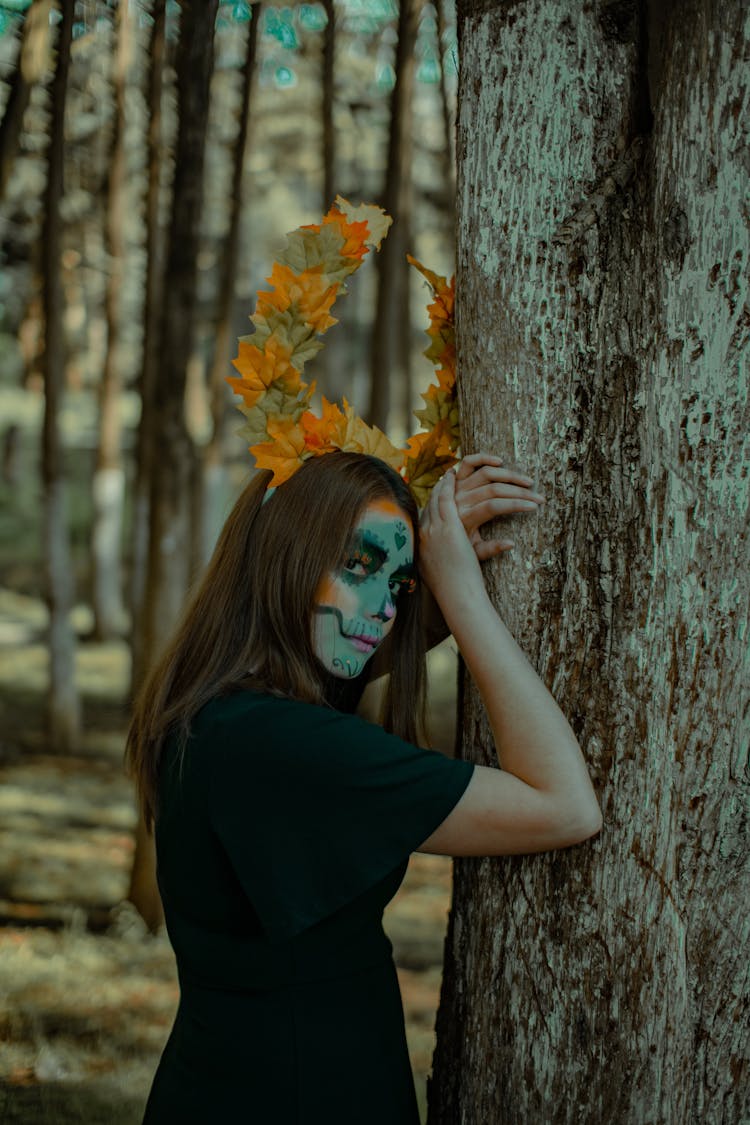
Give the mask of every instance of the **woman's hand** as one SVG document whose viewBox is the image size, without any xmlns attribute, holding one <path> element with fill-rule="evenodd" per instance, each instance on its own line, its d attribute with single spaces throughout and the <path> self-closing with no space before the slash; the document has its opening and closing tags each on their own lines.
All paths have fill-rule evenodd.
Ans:
<svg viewBox="0 0 750 1125">
<path fill-rule="evenodd" d="M 445 599 L 453 591 L 460 589 L 468 593 L 485 590 L 477 554 L 459 515 L 456 503 L 457 473 L 452 470 L 444 474 L 433 489 L 420 521 L 420 569 L 422 577 L 437 601 L 442 607 Z"/>
<path fill-rule="evenodd" d="M 533 490 L 534 481 L 526 474 L 503 467 L 501 458 L 485 453 L 476 453 L 463 458 L 456 473 L 455 504 L 460 519 L 479 560 L 483 561 L 511 549 L 515 544 L 508 538 L 483 539 L 480 534 L 481 526 L 499 517 L 519 513 L 537 512 L 545 497 Z"/>
</svg>

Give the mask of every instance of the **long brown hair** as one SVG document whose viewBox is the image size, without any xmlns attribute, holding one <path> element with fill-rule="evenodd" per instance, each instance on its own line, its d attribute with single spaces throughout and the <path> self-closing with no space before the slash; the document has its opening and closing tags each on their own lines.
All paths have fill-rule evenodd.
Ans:
<svg viewBox="0 0 750 1125">
<path fill-rule="evenodd" d="M 366 505 L 381 499 L 393 500 L 410 518 L 414 533 L 415 571 L 418 575 L 419 528 L 417 504 L 403 479 L 383 461 L 368 455 L 338 452 L 311 458 L 263 504 L 271 473 L 259 471 L 240 496 L 224 526 L 208 568 L 192 596 L 172 640 L 146 680 L 136 700 L 126 746 L 126 763 L 134 777 L 148 827 L 156 814 L 159 762 L 166 738 L 175 733 L 184 752 L 193 717 L 212 697 L 247 687 L 311 703 L 326 704 L 327 673 L 313 652 L 312 621 L 316 592 L 324 575 L 342 564 L 356 523 Z M 392 661 L 383 714 L 383 727 L 412 742 L 417 740 L 423 714 L 425 673 L 421 604 L 418 588 L 414 595 L 402 597 L 389 640 Z"/>
</svg>

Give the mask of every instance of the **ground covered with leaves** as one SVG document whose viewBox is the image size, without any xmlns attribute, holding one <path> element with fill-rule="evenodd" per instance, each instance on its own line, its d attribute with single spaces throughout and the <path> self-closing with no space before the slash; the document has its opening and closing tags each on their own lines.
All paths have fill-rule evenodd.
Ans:
<svg viewBox="0 0 750 1125">
<path fill-rule="evenodd" d="M 46 678 L 45 612 L 39 601 L 0 589 L 0 1060 L 0 1124 L 5 1125 L 134 1125 L 140 1121 L 148 1089 L 173 1018 L 178 996 L 173 954 L 164 934 L 150 935 L 124 897 L 132 857 L 135 816 L 132 788 L 122 769 L 128 653 L 123 643 L 80 645 L 76 673 L 84 699 L 85 730 L 77 753 L 63 758 L 50 755 L 45 745 L 43 715 Z M 421 1104 L 431 1059 L 450 882 L 450 863 L 441 857 L 414 856 L 404 885 L 387 912 L 386 926 L 393 941 L 405 1005 L 409 1045 Z M 450 727 L 450 658 L 434 663 L 439 729 Z"/>
</svg>

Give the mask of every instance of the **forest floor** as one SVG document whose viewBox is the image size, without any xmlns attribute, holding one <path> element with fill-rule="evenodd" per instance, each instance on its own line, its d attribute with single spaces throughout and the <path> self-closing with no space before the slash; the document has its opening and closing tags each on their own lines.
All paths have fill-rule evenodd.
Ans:
<svg viewBox="0 0 750 1125">
<path fill-rule="evenodd" d="M 37 599 L 0 588 L 0 1125 L 135 1125 L 140 1122 L 147 1092 L 176 1009 L 178 994 L 172 951 L 163 932 L 152 937 L 124 898 L 133 849 L 135 812 L 132 788 L 122 768 L 128 657 L 124 643 L 79 645 L 76 669 L 84 706 L 84 732 L 75 755 L 52 756 L 45 745 L 43 716 L 46 680 L 45 609 Z M 408 1041 L 423 1115 L 426 1077 L 430 1067 L 451 879 L 450 861 L 442 857 L 414 856 L 401 891 L 387 910 L 386 927 L 393 941 L 406 1012 Z M 445 646 L 431 662 L 433 728 L 451 745 L 453 659 Z"/>
</svg>

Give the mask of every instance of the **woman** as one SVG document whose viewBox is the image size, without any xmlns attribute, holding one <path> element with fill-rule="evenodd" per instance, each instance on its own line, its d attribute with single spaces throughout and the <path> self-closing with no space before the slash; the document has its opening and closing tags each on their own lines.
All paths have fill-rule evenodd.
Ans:
<svg viewBox="0 0 750 1125">
<path fill-rule="evenodd" d="M 535 510 L 542 501 L 528 478 L 503 468 L 497 458 L 470 456 L 436 485 L 419 527 L 417 508 L 405 482 L 381 460 L 360 454 L 332 453 L 309 460 L 263 504 L 268 474 L 257 475 L 231 513 L 208 570 L 175 638 L 138 700 L 127 750 L 147 819 L 155 824 L 160 889 L 179 972 L 181 1004 L 147 1104 L 147 1123 L 257 1122 L 263 1125 L 416 1125 L 418 1119 L 397 980 L 380 916 L 401 882 L 412 850 L 453 855 L 495 855 L 546 850 L 580 842 L 600 830 L 600 814 L 579 748 L 567 722 L 497 616 L 485 591 L 478 560 L 509 548 L 508 540 L 483 541 L 478 527 L 498 514 Z M 422 581 L 437 602 L 486 704 L 502 771 L 457 761 L 415 746 L 423 687 Z M 367 679 L 391 671 L 382 729 L 351 714 Z"/>
</svg>

